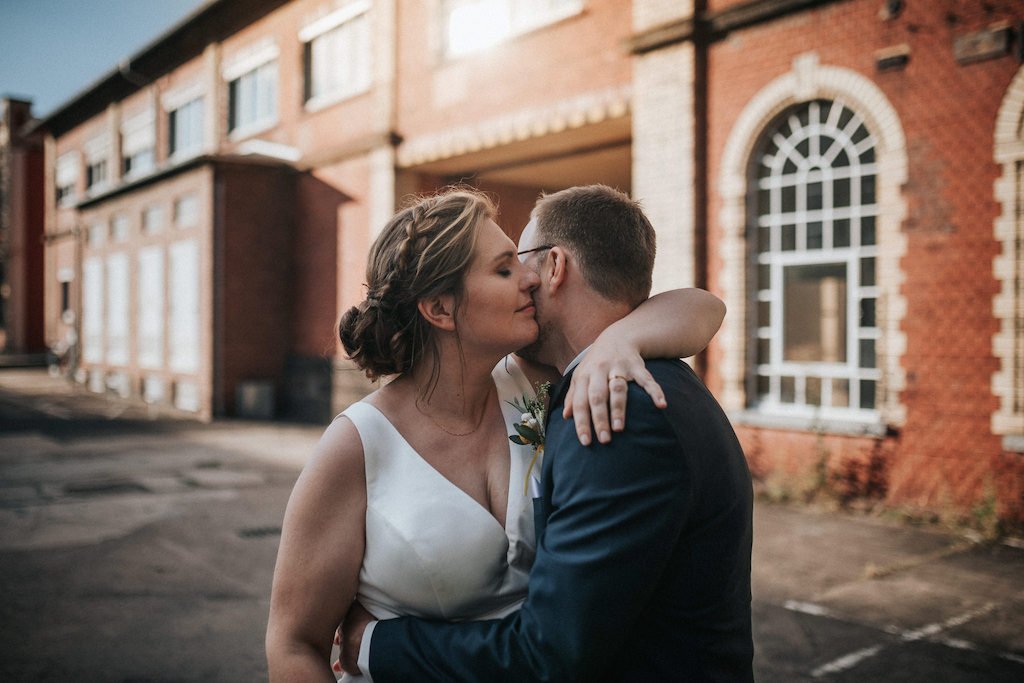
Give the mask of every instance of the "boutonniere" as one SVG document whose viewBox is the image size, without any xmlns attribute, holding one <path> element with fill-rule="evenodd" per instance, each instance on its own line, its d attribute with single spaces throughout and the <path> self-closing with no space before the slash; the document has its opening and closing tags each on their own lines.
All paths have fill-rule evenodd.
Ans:
<svg viewBox="0 0 1024 683">
<path fill-rule="evenodd" d="M 520 422 L 513 423 L 513 427 L 516 433 L 510 435 L 509 438 L 514 444 L 532 446 L 533 456 L 528 467 L 524 484 L 524 495 L 528 494 L 530 477 L 538 458 L 544 449 L 545 436 L 544 429 L 546 410 L 546 402 L 551 385 L 548 381 L 537 386 L 537 392 L 532 398 L 524 395 L 519 399 L 514 399 L 507 402 L 522 414 Z"/>
</svg>

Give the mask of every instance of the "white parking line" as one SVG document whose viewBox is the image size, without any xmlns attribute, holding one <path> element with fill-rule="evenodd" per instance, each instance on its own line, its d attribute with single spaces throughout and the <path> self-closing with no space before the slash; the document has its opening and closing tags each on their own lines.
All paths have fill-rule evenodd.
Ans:
<svg viewBox="0 0 1024 683">
<path fill-rule="evenodd" d="M 834 660 L 818 668 L 811 672 L 811 677 L 818 678 L 830 674 L 835 673 L 853 668 L 862 661 L 877 655 L 884 647 L 881 645 L 871 647 L 856 651 Z"/>
<path fill-rule="evenodd" d="M 937 636 L 948 629 L 960 626 L 991 612 L 997 607 L 996 603 L 989 602 L 977 608 L 949 618 L 941 622 L 931 623 L 914 630 L 903 630 L 890 626 L 880 630 L 898 637 L 905 642 L 913 642 L 926 639 L 937 644 L 962 650 L 978 650 L 977 645 L 966 640 Z M 878 655 L 884 648 L 883 643 L 852 652 L 837 658 L 813 670 L 811 676 L 816 678 L 851 669 L 865 660 Z M 784 604 L 785 609 L 800 613 L 846 621 L 851 621 L 820 605 L 788 599 Z M 1011 653 L 997 653 L 999 657 L 1017 663 L 1024 664 L 1024 657 Z"/>
</svg>

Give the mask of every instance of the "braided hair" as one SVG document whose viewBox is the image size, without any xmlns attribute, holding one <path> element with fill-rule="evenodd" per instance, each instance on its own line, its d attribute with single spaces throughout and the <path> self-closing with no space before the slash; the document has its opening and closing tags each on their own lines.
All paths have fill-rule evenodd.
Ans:
<svg viewBox="0 0 1024 683">
<path fill-rule="evenodd" d="M 480 222 L 495 215 L 495 206 L 486 195 L 471 189 L 454 187 L 433 196 L 420 198 L 394 216 L 371 246 L 366 273 L 367 294 L 364 300 L 344 313 L 338 325 L 339 338 L 347 354 L 372 381 L 382 376 L 408 372 L 428 348 L 438 360 L 431 326 L 418 311 L 419 300 L 445 295 L 454 295 L 456 311 L 461 302 L 465 277 L 473 258 Z"/>
</svg>

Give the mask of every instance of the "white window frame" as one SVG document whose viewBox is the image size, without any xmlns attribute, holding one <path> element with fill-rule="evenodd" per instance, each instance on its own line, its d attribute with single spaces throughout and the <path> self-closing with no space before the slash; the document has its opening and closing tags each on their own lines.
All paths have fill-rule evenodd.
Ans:
<svg viewBox="0 0 1024 683">
<path fill-rule="evenodd" d="M 168 112 L 168 153 L 170 161 L 175 162 L 194 156 L 203 150 L 205 143 L 205 96 L 200 92 L 194 97 L 183 102 Z"/>
<path fill-rule="evenodd" d="M 69 151 L 59 156 L 56 161 L 55 176 L 55 199 L 58 206 L 70 206 L 76 201 L 77 185 L 81 167 L 80 154 L 76 151 Z"/>
<path fill-rule="evenodd" d="M 280 93 L 278 57 L 281 51 L 273 40 L 269 38 L 258 42 L 241 51 L 226 63 L 221 73 L 227 87 L 229 100 L 227 125 L 230 139 L 237 140 L 273 127 L 278 122 L 279 110 L 278 98 Z M 245 88 L 256 88 L 254 96 L 256 107 L 253 119 L 238 123 L 232 120 L 231 111 L 237 112 L 238 102 L 232 101 L 232 96 L 243 86 L 242 79 L 253 79 L 245 82 Z M 266 111 L 260 112 L 260 102 L 267 105 Z M 268 86 L 271 92 L 263 92 Z"/>
<path fill-rule="evenodd" d="M 444 57 L 451 59 L 460 58 L 483 50 L 521 35 L 581 13 L 584 8 L 585 0 L 441 0 L 442 39 Z M 467 24 L 464 29 L 472 28 L 471 33 L 474 39 L 464 45 L 452 45 L 453 22 L 459 21 L 459 13 Z"/>
<path fill-rule="evenodd" d="M 82 358 L 85 363 L 103 363 L 105 356 L 104 334 L 105 320 L 104 302 L 105 298 L 105 271 L 103 259 L 99 256 L 90 256 L 83 260 L 82 308 Z"/>
<path fill-rule="evenodd" d="M 121 138 L 121 160 L 123 176 L 126 180 L 141 177 L 151 172 L 155 168 L 156 160 L 156 145 L 155 114 L 154 109 L 150 108 L 123 121 L 120 128 Z"/>
<path fill-rule="evenodd" d="M 371 0 L 357 0 L 309 24 L 299 32 L 299 40 L 303 43 L 305 55 L 305 108 L 311 112 L 368 91 L 373 83 L 372 17 L 369 13 L 372 6 Z M 341 73 L 338 65 L 344 65 L 346 72 L 332 82 L 328 82 L 333 75 Z"/>
<path fill-rule="evenodd" d="M 86 193 L 91 196 L 108 188 L 112 182 L 111 156 L 112 148 L 109 134 L 103 134 L 92 139 L 85 143 L 84 150 L 86 173 Z M 90 175 L 94 167 L 100 167 L 104 170 L 103 177 L 98 180 L 91 180 Z"/>
<path fill-rule="evenodd" d="M 791 70 L 773 79 L 751 97 L 732 125 L 722 150 L 716 184 L 719 208 L 716 218 L 721 237 L 719 252 L 723 257 L 717 283 L 730 313 L 716 339 L 722 356 L 716 367 L 720 382 L 720 401 L 735 422 L 780 429 L 825 431 L 831 433 L 879 436 L 906 423 L 906 407 L 901 398 L 908 378 L 902 363 L 908 338 L 902 328 L 908 308 L 902 291 L 906 276 L 900 264 L 908 249 L 907 235 L 900 227 L 909 210 L 902 189 L 907 180 L 908 150 L 900 118 L 884 93 L 870 78 L 852 70 L 820 62 L 816 52 L 805 52 L 794 58 Z M 753 360 L 752 343 L 749 278 L 751 265 L 748 239 L 751 161 L 764 132 L 779 115 L 794 105 L 814 99 L 840 99 L 867 122 L 869 131 L 877 137 L 876 161 L 878 169 L 876 191 L 879 216 L 876 225 L 878 256 L 876 263 L 876 282 L 880 293 L 876 315 L 880 336 L 876 346 L 876 360 L 883 377 L 875 396 L 880 418 L 877 424 L 821 419 L 789 418 L 747 409 L 750 364 Z"/>
<path fill-rule="evenodd" d="M 113 366 L 128 366 L 130 355 L 130 341 L 129 337 L 130 321 L 130 265 L 128 253 L 123 250 L 106 255 L 106 316 L 105 320 L 106 332 L 106 364 Z"/>
</svg>

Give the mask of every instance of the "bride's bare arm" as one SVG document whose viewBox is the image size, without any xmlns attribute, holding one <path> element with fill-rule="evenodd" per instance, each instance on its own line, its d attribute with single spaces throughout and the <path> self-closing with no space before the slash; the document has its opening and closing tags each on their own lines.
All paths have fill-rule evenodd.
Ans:
<svg viewBox="0 0 1024 683">
<path fill-rule="evenodd" d="M 295 485 L 286 510 L 273 584 L 266 642 L 270 681 L 337 681 L 329 662 L 334 635 L 355 596 L 365 543 L 366 492 L 363 453 L 358 432 L 349 420 L 341 417 L 329 426 Z"/>
<path fill-rule="evenodd" d="M 704 349 L 720 328 L 726 309 L 722 301 L 705 290 L 691 288 L 666 291 L 651 297 L 628 315 L 610 326 L 597 338 L 573 374 L 563 413 L 565 417 L 574 417 L 578 437 L 585 446 L 591 439 L 591 420 L 599 442 L 606 443 L 611 440 L 611 432 L 624 430 L 627 384 L 631 379 L 641 385 L 659 407 L 666 407 L 664 394 L 644 366 L 643 358 L 687 358 Z"/>
</svg>

